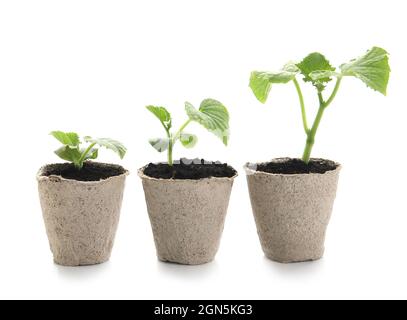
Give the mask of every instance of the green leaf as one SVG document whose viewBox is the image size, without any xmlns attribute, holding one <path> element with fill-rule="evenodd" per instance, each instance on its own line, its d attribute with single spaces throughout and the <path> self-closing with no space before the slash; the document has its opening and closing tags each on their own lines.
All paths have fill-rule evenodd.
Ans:
<svg viewBox="0 0 407 320">
<path fill-rule="evenodd" d="M 185 148 L 193 148 L 196 144 L 198 140 L 197 136 L 192 134 L 185 133 L 181 133 L 180 136 L 180 140 L 182 144 Z"/>
<path fill-rule="evenodd" d="M 111 150 L 115 152 L 119 155 L 121 159 L 123 159 L 125 155 L 127 150 L 122 143 L 119 142 L 115 140 L 108 138 L 94 138 L 87 136 L 88 137 L 84 137 L 84 140 L 89 143 L 93 143 Z"/>
<path fill-rule="evenodd" d="M 313 80 L 315 81 L 328 78 L 340 76 L 338 75 L 341 75 L 336 72 L 332 71 L 325 71 L 321 70 L 319 71 L 314 71 L 309 74 L 309 77 Z"/>
<path fill-rule="evenodd" d="M 298 69 L 295 65 L 290 63 L 286 65 L 283 69 L 277 72 L 263 72 L 255 71 L 251 73 L 250 83 L 249 85 L 257 99 L 264 104 L 266 102 L 272 85 L 274 83 L 287 83 L 295 78 L 296 74 L 298 73 Z"/>
<path fill-rule="evenodd" d="M 388 61 L 388 53 L 383 49 L 375 46 L 364 55 L 346 64 L 340 66 L 343 76 L 353 76 L 358 78 L 363 81 L 366 85 L 374 90 L 378 91 L 384 95 L 386 95 L 390 72 L 390 67 Z"/>
<path fill-rule="evenodd" d="M 300 71 L 295 62 L 291 61 L 287 63 L 286 63 L 284 67 L 283 68 L 284 71 L 297 73 L 300 72 Z"/>
<path fill-rule="evenodd" d="M 97 159 L 98 155 L 98 149 L 96 148 L 92 148 L 87 154 L 84 159 L 84 161 L 88 160 L 92 160 Z M 82 155 L 86 150 L 87 149 L 82 149 L 81 151 Z"/>
<path fill-rule="evenodd" d="M 53 131 L 49 134 L 51 135 L 63 144 L 66 145 L 74 147 L 78 146 L 80 144 L 80 140 L 78 134 L 71 132 L 66 133 L 61 131 Z"/>
<path fill-rule="evenodd" d="M 73 162 L 77 166 L 81 157 L 81 152 L 77 149 L 79 148 L 71 147 L 66 145 L 56 150 L 55 153 L 57 155 L 62 159 L 68 161 Z"/>
<path fill-rule="evenodd" d="M 256 97 L 260 102 L 265 103 L 267 100 L 271 87 L 273 83 L 287 83 L 295 78 L 296 72 L 282 71 L 271 73 L 273 72 L 264 72 L 254 71 L 251 75 L 250 81 L 250 85 L 249 85 Z"/>
<path fill-rule="evenodd" d="M 171 116 L 169 112 L 163 107 L 155 106 L 150 106 L 152 105 L 145 107 L 151 112 L 159 119 L 162 124 L 166 129 L 166 130 L 170 130 L 172 125 Z"/>
<path fill-rule="evenodd" d="M 251 73 L 250 81 L 249 85 L 257 99 L 262 103 L 266 103 L 269 93 L 271 89 L 271 82 L 269 82 L 266 78 L 262 76 L 265 73 L 261 72 L 255 71 Z"/>
<path fill-rule="evenodd" d="M 195 108 L 188 102 L 185 103 L 185 109 L 188 116 L 191 120 L 199 123 L 203 126 L 208 130 L 213 133 L 221 139 L 226 146 L 228 144 L 229 134 L 229 114 L 225 106 L 224 106 L 218 101 L 211 99 L 205 99 L 201 104 L 199 110 Z"/>
<path fill-rule="evenodd" d="M 335 71 L 335 68 L 331 66 L 328 60 L 321 54 L 316 52 L 309 55 L 301 62 L 297 64 L 297 66 L 304 77 L 303 80 L 306 82 L 311 82 L 320 92 L 323 91 L 327 83 L 332 80 L 331 75 L 326 73 L 327 76 L 322 78 L 316 79 L 317 80 L 312 79 L 310 75 L 314 72 L 319 71 L 317 72 L 326 71 Z"/>
<path fill-rule="evenodd" d="M 169 139 L 167 138 L 156 138 L 154 139 L 150 139 L 149 142 L 153 148 L 154 148 L 159 152 L 163 152 L 167 150 L 169 146 Z"/>
</svg>

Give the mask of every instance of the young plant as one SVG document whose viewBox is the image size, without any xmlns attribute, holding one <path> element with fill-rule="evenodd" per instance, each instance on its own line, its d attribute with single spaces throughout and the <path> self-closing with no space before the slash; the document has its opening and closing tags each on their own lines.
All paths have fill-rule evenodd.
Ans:
<svg viewBox="0 0 407 320">
<path fill-rule="evenodd" d="M 337 71 L 321 53 L 313 53 L 309 55 L 300 63 L 288 63 L 279 72 L 252 72 L 250 82 L 250 87 L 258 100 L 264 104 L 267 100 L 272 84 L 293 82 L 298 95 L 301 108 L 303 126 L 307 137 L 302 160 L 308 164 L 310 160 L 316 134 L 325 110 L 333 101 L 336 96 L 343 78 L 349 76 L 355 77 L 361 80 L 369 87 L 385 95 L 389 79 L 390 69 L 388 62 L 388 53 L 383 49 L 378 47 L 374 47 L 364 55 L 347 63 L 342 64 Z M 311 127 L 308 126 L 306 110 L 305 104 L 301 88 L 297 78 L 300 73 L 303 77 L 302 81 L 311 83 L 315 87 L 319 104 L 319 108 L 316 117 Z M 326 86 L 332 79 L 336 79 L 335 85 L 328 98 L 324 98 L 323 94 Z"/>
<path fill-rule="evenodd" d="M 162 152 L 167 151 L 168 157 L 168 165 L 173 167 L 173 149 L 178 139 L 184 147 L 191 148 L 195 146 L 198 140 L 196 135 L 191 134 L 184 132 L 187 126 L 192 122 L 197 122 L 221 139 L 226 146 L 228 144 L 229 134 L 229 113 L 225 106 L 213 99 L 206 99 L 202 101 L 199 109 L 196 109 L 190 102 L 185 102 L 185 109 L 188 119 L 175 133 L 171 133 L 172 125 L 172 119 L 170 114 L 164 107 L 156 106 L 147 106 L 146 108 L 151 112 L 159 119 L 166 133 L 166 137 L 162 138 L 150 139 L 150 143 L 157 151 Z"/>
<path fill-rule="evenodd" d="M 54 152 L 62 159 L 73 163 L 78 170 L 82 169 L 84 162 L 88 160 L 93 160 L 97 158 L 100 147 L 104 147 L 113 151 L 119 155 L 122 160 L 125 155 L 127 149 L 118 141 L 107 138 L 93 138 L 89 136 L 85 136 L 82 143 L 77 133 L 57 131 L 49 133 L 64 145 Z M 88 144 L 86 146 L 82 146 L 83 142 Z"/>
</svg>

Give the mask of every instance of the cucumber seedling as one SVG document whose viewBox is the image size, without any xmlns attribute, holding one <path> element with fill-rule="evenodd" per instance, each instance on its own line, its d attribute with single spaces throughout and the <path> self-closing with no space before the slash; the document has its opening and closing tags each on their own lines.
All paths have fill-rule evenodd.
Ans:
<svg viewBox="0 0 407 320">
<path fill-rule="evenodd" d="M 54 152 L 62 159 L 71 162 L 78 170 L 82 169 L 85 161 L 89 160 L 93 160 L 98 157 L 99 149 L 100 147 L 104 147 L 113 151 L 118 154 L 122 160 L 126 153 L 126 149 L 123 144 L 115 140 L 108 138 L 93 138 L 89 136 L 85 136 L 82 142 L 77 133 L 72 132 L 52 131 L 50 134 L 64 145 L 62 146 Z"/>
<path fill-rule="evenodd" d="M 161 138 L 150 139 L 149 142 L 157 151 L 162 152 L 167 151 L 168 166 L 173 166 L 173 149 L 178 139 L 184 147 L 191 148 L 195 146 L 198 140 L 197 136 L 184 131 L 191 122 L 197 122 L 221 139 L 224 144 L 227 145 L 229 137 L 229 114 L 227 108 L 221 103 L 213 99 L 205 99 L 202 102 L 198 110 L 190 102 L 185 102 L 185 109 L 188 119 L 174 134 L 171 130 L 172 128 L 172 120 L 171 115 L 166 108 L 159 106 L 147 106 L 146 108 L 158 118 L 162 125 L 167 137 Z"/>
<path fill-rule="evenodd" d="M 250 82 L 250 87 L 258 100 L 263 103 L 266 103 L 272 84 L 280 83 L 285 84 L 291 82 L 294 84 L 299 100 L 301 108 L 302 119 L 304 130 L 306 134 L 306 143 L 302 159 L 305 163 L 309 163 L 313 146 L 315 142 L 315 137 L 324 112 L 333 101 L 337 94 L 343 78 L 349 76 L 355 77 L 361 80 L 369 87 L 385 95 L 389 79 L 390 69 L 388 61 L 388 53 L 383 49 L 378 47 L 374 47 L 364 55 L 347 63 L 341 65 L 338 70 L 331 65 L 324 55 L 317 53 L 313 53 L 309 55 L 300 63 L 287 63 L 280 71 L 274 72 L 262 72 L 256 71 L 252 72 Z M 300 85 L 296 76 L 300 74 L 304 77 L 301 79 L 305 82 L 310 83 L 315 87 L 319 105 L 318 111 L 312 126 L 308 126 L 306 109 L 304 99 Z M 335 85 L 331 93 L 325 99 L 323 94 L 327 84 L 333 79 L 337 79 Z"/>
</svg>

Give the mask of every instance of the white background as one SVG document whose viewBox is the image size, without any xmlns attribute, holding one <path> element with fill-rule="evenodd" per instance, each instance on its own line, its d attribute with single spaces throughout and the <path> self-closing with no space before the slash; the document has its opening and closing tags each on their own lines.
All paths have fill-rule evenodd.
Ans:
<svg viewBox="0 0 407 320">
<path fill-rule="evenodd" d="M 405 169 L 407 126 L 406 86 L 407 48 L 403 32 L 407 27 L 403 1 L 289 1 L 254 0 L 246 1 L 164 1 L 54 1 L 4 1 L 0 2 L 0 132 L 1 139 L 0 222 L 0 298 L 130 298 L 134 299 L 223 298 L 261 299 L 284 298 L 407 298 L 407 211 L 407 173 Z M 300 156 L 305 141 L 297 98 L 293 85 L 275 85 L 266 107 L 257 102 L 247 85 L 251 70 L 276 70 L 289 60 L 299 60 L 312 51 L 322 51 L 335 66 L 357 57 L 376 44 L 391 52 L 392 73 L 387 98 L 369 89 L 357 79 L 346 78 L 335 101 L 326 113 L 318 134 L 314 155 L 340 161 L 343 165 L 337 199 L 327 237 L 325 258 L 319 262 L 289 265 L 276 264 L 264 258 L 258 241 L 242 166 L 247 161 L 267 160 L 281 156 Z M 199 135 L 200 141 L 194 150 L 175 149 L 175 156 L 200 157 L 228 162 L 241 172 L 235 182 L 220 250 L 215 263 L 191 268 L 157 262 L 141 184 L 135 171 L 148 162 L 165 160 L 165 155 L 157 153 L 147 143 L 148 138 L 163 134 L 159 122 L 145 110 L 144 105 L 155 104 L 169 107 L 178 126 L 185 120 L 183 105 L 185 99 L 197 105 L 208 96 L 222 101 L 230 110 L 232 135 L 229 147 L 225 148 L 218 139 L 194 123 L 188 130 Z M 83 135 L 106 136 L 123 141 L 130 151 L 122 162 L 108 151 L 100 153 L 100 161 L 120 162 L 131 171 L 126 188 L 121 220 L 111 261 L 96 267 L 66 268 L 53 265 L 39 205 L 35 175 L 41 165 L 59 161 L 52 151 L 59 146 L 47 133 L 55 129 L 76 131 Z M 309 86 L 306 101 L 311 114 L 316 101 L 313 90 Z"/>
</svg>

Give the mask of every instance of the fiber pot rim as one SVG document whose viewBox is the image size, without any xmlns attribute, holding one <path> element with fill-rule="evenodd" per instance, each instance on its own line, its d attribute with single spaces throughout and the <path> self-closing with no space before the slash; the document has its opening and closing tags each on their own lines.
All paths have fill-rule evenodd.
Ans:
<svg viewBox="0 0 407 320">
<path fill-rule="evenodd" d="M 41 167 L 38 171 L 36 177 L 38 182 L 43 181 L 63 181 L 80 184 L 85 185 L 95 185 L 108 182 L 115 179 L 124 177 L 129 176 L 130 172 L 122 166 L 117 164 L 98 162 L 92 162 L 92 163 L 104 166 L 116 167 L 124 171 L 122 174 L 95 181 L 83 181 L 72 179 L 68 179 L 63 177 L 59 175 L 53 175 L 45 176 L 43 175 L 45 170 L 50 167 L 65 164 L 69 164 L 69 162 L 63 162 L 59 163 L 55 163 L 47 164 Z"/>
<path fill-rule="evenodd" d="M 251 166 L 257 166 L 262 164 L 266 164 L 275 161 L 280 161 L 282 162 L 288 160 L 294 159 L 296 158 L 285 157 L 281 157 L 279 158 L 273 158 L 272 160 L 265 162 L 247 162 L 243 167 L 246 172 L 246 175 L 257 175 L 274 176 L 289 177 L 294 176 L 292 177 L 305 176 L 310 176 L 317 175 L 321 176 L 325 175 L 334 174 L 338 172 L 342 169 L 342 165 L 339 163 L 335 161 L 327 159 L 319 158 L 311 158 L 311 160 L 320 160 L 329 161 L 333 162 L 336 166 L 337 167 L 333 170 L 326 171 L 325 173 L 302 173 L 290 174 L 276 173 L 272 173 L 261 171 L 254 170 Z"/>
<path fill-rule="evenodd" d="M 144 170 L 148 167 L 149 164 L 148 164 L 138 169 L 138 176 L 142 179 L 144 179 L 152 181 L 158 181 L 163 182 L 165 181 L 170 183 L 171 182 L 183 182 L 181 181 L 190 182 L 213 181 L 232 181 L 239 175 L 237 170 L 231 166 L 230 167 L 235 171 L 235 175 L 231 177 L 212 177 L 196 179 L 177 179 L 171 178 L 173 179 L 156 178 L 148 176 L 144 174 Z M 157 164 L 159 163 L 154 163 Z"/>
</svg>

